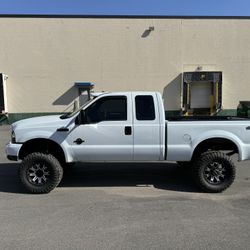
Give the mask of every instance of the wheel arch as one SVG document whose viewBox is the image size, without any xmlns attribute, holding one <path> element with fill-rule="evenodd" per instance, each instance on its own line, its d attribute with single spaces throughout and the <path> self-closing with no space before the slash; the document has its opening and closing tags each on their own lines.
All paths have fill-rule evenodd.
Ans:
<svg viewBox="0 0 250 250">
<path fill-rule="evenodd" d="M 18 158 L 22 160 L 29 154 L 31 153 L 38 152 L 47 153 L 51 154 L 58 159 L 60 163 L 64 164 L 67 161 L 66 156 L 66 155 L 63 149 L 59 144 L 52 140 L 43 138 L 34 138 L 36 139 L 31 139 L 27 141 L 24 143 L 19 151 L 19 153 Z"/>
<path fill-rule="evenodd" d="M 203 140 L 196 145 L 193 151 L 192 157 L 192 161 L 193 160 L 199 155 L 209 150 L 217 151 L 218 150 L 229 150 L 239 154 L 239 155 L 241 159 L 241 149 L 239 143 L 234 140 L 230 139 L 232 138 L 218 137 L 212 137 Z"/>
</svg>

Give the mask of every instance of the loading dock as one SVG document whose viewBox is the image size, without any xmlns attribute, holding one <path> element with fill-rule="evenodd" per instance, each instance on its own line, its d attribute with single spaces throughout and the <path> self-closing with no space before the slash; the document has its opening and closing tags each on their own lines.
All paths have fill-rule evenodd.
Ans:
<svg viewBox="0 0 250 250">
<path fill-rule="evenodd" d="M 222 105 L 222 72 L 210 72 L 184 72 L 183 77 L 183 86 L 182 90 L 183 102 L 183 111 L 184 115 L 213 115 L 217 113 L 221 110 Z"/>
</svg>

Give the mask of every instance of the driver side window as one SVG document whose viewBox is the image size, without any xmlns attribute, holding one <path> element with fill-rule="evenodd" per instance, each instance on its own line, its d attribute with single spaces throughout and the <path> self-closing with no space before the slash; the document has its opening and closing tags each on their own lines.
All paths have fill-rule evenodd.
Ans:
<svg viewBox="0 0 250 250">
<path fill-rule="evenodd" d="M 127 120 L 127 100 L 125 96 L 117 96 L 115 97 L 104 97 L 98 100 L 85 110 L 85 114 L 86 122 L 89 123 L 97 123 L 103 121 L 123 121 Z"/>
</svg>

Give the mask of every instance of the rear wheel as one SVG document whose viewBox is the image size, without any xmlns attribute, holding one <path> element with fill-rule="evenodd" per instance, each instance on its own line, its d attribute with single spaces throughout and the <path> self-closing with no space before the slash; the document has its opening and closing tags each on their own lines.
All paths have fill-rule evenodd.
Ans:
<svg viewBox="0 0 250 250">
<path fill-rule="evenodd" d="M 63 170 L 59 162 L 53 155 L 40 153 L 36 152 L 37 153 L 32 153 L 25 157 L 20 167 L 19 171 L 19 175 L 22 183 L 27 190 L 32 193 L 48 193 L 54 189 L 60 182 L 62 178 L 63 174 Z"/>
<path fill-rule="evenodd" d="M 193 172 L 194 178 L 199 187 L 206 192 L 211 192 L 215 193 L 217 192 L 221 192 L 228 188 L 234 181 L 236 172 L 235 167 L 233 163 L 229 157 L 225 153 L 212 151 L 204 153 L 194 161 L 193 168 Z"/>
</svg>

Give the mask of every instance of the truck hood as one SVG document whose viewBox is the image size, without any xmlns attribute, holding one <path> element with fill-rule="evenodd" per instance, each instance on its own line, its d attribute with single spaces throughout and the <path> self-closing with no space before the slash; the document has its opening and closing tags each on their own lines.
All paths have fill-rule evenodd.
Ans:
<svg viewBox="0 0 250 250">
<path fill-rule="evenodd" d="M 18 129 L 25 128 L 31 128 L 36 127 L 34 128 L 43 127 L 53 127 L 64 126 L 68 124 L 69 123 L 68 119 L 60 119 L 60 115 L 48 115 L 50 116 L 45 116 L 30 118 L 18 121 L 12 124 L 12 127 L 14 130 L 18 128 Z"/>
</svg>

